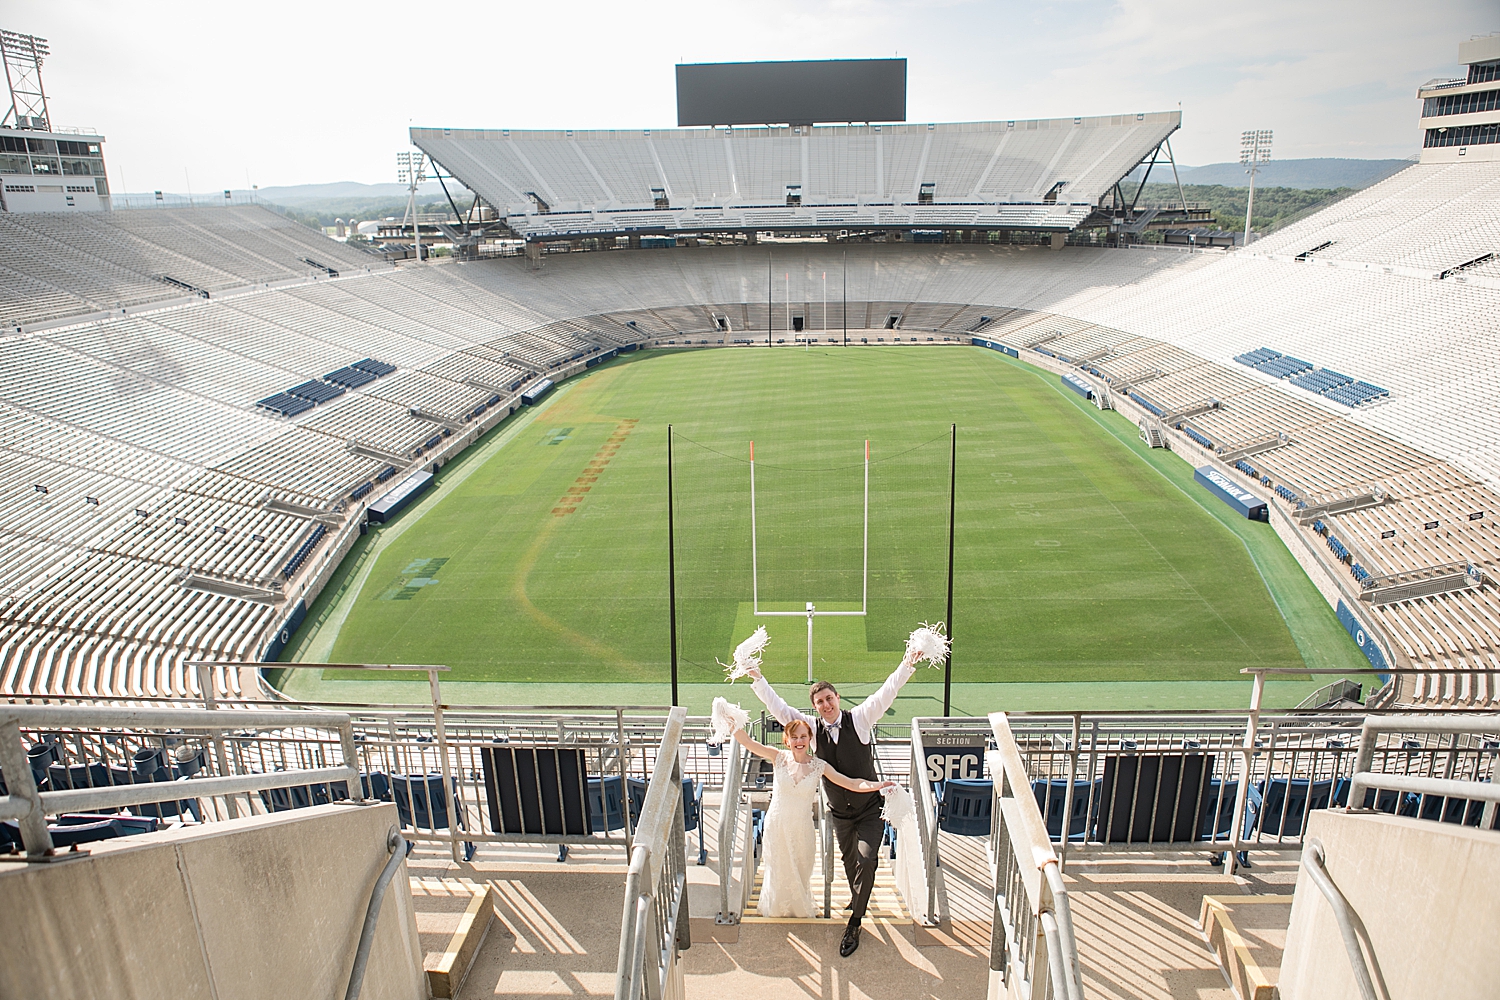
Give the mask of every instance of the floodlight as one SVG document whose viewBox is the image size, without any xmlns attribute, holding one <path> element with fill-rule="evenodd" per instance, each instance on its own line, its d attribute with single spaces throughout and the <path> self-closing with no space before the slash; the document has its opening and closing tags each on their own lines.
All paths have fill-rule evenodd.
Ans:
<svg viewBox="0 0 1500 1000">
<path fill-rule="evenodd" d="M 1248 245 L 1249 240 L 1254 191 L 1255 176 L 1261 164 L 1268 162 L 1271 158 L 1273 131 L 1268 130 L 1247 130 L 1242 132 L 1240 161 L 1250 176 L 1243 244 Z"/>
</svg>

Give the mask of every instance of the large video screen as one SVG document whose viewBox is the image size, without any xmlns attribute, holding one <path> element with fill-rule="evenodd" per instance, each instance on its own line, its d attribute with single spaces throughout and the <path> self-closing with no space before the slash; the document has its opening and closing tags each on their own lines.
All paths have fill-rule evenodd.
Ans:
<svg viewBox="0 0 1500 1000">
<path fill-rule="evenodd" d="M 678 126 L 841 123 L 852 122 L 898 122 L 906 119 L 906 59 L 877 59 L 700 64 L 677 65 Z"/>
</svg>

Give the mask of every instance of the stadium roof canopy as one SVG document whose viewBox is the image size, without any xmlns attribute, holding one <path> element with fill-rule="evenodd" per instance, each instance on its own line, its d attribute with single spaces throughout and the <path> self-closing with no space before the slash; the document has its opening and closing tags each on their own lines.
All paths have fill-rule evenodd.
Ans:
<svg viewBox="0 0 1500 1000">
<path fill-rule="evenodd" d="M 1180 124 L 1180 111 L 1096 117 L 964 123 L 591 131 L 411 129 L 412 142 L 501 213 L 514 231 L 530 239 L 658 232 L 934 228 L 1014 229 L 1066 232 L 1078 227 L 1123 177 L 1155 151 Z"/>
</svg>

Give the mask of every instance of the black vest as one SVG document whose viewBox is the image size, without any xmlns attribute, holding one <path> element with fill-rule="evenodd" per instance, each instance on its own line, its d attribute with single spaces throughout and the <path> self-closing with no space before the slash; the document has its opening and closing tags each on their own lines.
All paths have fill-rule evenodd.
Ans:
<svg viewBox="0 0 1500 1000">
<path fill-rule="evenodd" d="M 841 715 L 839 742 L 835 742 L 830 735 L 826 723 L 819 717 L 816 732 L 817 756 L 846 777 L 878 781 L 875 765 L 873 744 L 866 744 L 860 740 L 850 712 L 846 710 Z M 878 812 L 882 804 L 880 793 L 863 793 L 851 792 L 825 779 L 824 787 L 831 813 L 839 819 L 856 819 L 873 809 Z"/>
</svg>

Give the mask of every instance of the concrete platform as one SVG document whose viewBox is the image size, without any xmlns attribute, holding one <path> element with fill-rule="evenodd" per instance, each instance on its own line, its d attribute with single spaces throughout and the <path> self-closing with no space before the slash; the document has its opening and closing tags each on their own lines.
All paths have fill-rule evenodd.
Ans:
<svg viewBox="0 0 1500 1000">
<path fill-rule="evenodd" d="M 1085 993 L 1091 1000 L 1234 1000 L 1234 995 L 1197 922 L 1205 896 L 1236 896 L 1244 893 L 1243 880 L 1217 873 L 1200 854 L 1164 858 L 1145 855 L 1087 855 L 1070 857 L 1064 876 L 1069 893 Z"/>
<path fill-rule="evenodd" d="M 736 944 L 700 942 L 683 955 L 688 1000 L 746 1000 L 818 997 L 840 1000 L 981 1000 L 986 996 L 988 952 L 960 946 L 948 948 L 919 948 L 908 938 L 909 926 L 878 920 L 865 922 L 860 949 L 847 959 L 839 957 L 838 948 L 843 929 L 843 921 L 810 921 L 794 923 L 759 922 L 743 924 Z"/>
</svg>

